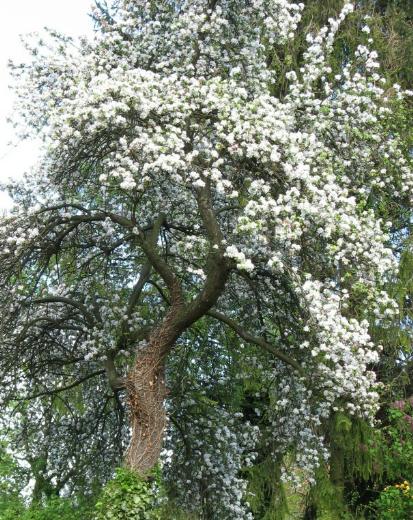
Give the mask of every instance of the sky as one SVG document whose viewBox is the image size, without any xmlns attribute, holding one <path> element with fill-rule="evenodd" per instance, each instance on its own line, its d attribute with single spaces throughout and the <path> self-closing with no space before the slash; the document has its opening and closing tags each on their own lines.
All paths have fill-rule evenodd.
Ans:
<svg viewBox="0 0 413 520">
<path fill-rule="evenodd" d="M 11 79 L 8 73 L 7 64 L 10 59 L 20 61 L 24 59 L 25 53 L 20 40 L 20 35 L 40 31 L 46 26 L 72 36 L 78 36 L 92 33 L 92 23 L 88 15 L 93 0 L 3 0 L 1 8 L 0 29 L 0 183 L 9 178 L 18 179 L 35 163 L 38 153 L 39 144 L 34 141 L 17 143 L 13 127 L 6 121 L 8 117 L 12 117 L 13 101 L 12 91 L 7 87 L 11 84 Z M 10 202 L 6 194 L 0 192 L 0 212 L 10 207 Z"/>
</svg>

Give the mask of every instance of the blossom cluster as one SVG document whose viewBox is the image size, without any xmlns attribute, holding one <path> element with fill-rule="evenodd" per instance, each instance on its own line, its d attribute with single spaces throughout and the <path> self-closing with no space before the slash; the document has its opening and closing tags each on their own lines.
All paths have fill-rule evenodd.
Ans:
<svg viewBox="0 0 413 520">
<path fill-rule="evenodd" d="M 255 450 L 259 437 L 259 428 L 242 420 L 243 413 L 233 413 L 219 406 L 210 407 L 201 414 L 196 409 L 196 402 L 189 398 L 180 403 L 180 429 L 173 429 L 167 440 L 165 455 L 165 470 L 167 479 L 171 479 L 170 486 L 177 491 L 179 501 L 187 511 L 204 512 L 208 511 L 211 516 L 220 518 L 252 520 L 252 516 L 248 509 L 248 503 L 245 497 L 247 481 L 242 478 L 240 472 L 253 464 L 256 454 Z"/>
</svg>

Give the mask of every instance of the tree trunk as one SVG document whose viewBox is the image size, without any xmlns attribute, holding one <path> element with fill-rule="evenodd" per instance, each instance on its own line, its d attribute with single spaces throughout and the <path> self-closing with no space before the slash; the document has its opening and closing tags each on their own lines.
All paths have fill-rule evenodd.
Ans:
<svg viewBox="0 0 413 520">
<path fill-rule="evenodd" d="M 126 384 L 127 388 L 132 432 L 131 439 L 126 455 L 126 465 L 144 476 L 156 465 L 161 452 L 166 421 L 166 414 L 164 402 L 166 396 L 165 371 L 165 358 L 167 347 L 162 341 L 151 340 L 143 352 L 139 354 L 134 367 L 128 376 Z"/>
<path fill-rule="evenodd" d="M 182 301 L 178 296 L 174 305 L 170 308 L 161 324 L 153 330 L 144 349 L 137 354 L 135 365 L 128 375 L 126 381 L 131 427 L 132 431 L 130 444 L 127 451 L 125 461 L 127 466 L 143 476 L 150 472 L 157 463 L 161 453 L 166 422 L 166 412 L 164 403 L 167 393 L 165 378 L 165 358 L 173 346 L 182 329 L 176 323 L 182 309 Z"/>
<path fill-rule="evenodd" d="M 132 433 L 130 444 L 126 454 L 126 465 L 144 476 L 156 465 L 161 452 L 166 421 L 166 413 L 164 403 L 167 392 L 165 380 L 165 360 L 180 334 L 208 312 L 215 303 L 223 291 L 229 274 L 228 266 L 222 257 L 215 258 L 215 251 L 209 261 L 208 274 L 203 290 L 190 304 L 185 305 L 180 286 L 176 279 L 170 281 L 171 306 L 161 324 L 152 331 L 146 346 L 142 351 L 138 353 L 135 365 L 128 375 L 126 381 L 126 388 L 128 395 Z"/>
</svg>

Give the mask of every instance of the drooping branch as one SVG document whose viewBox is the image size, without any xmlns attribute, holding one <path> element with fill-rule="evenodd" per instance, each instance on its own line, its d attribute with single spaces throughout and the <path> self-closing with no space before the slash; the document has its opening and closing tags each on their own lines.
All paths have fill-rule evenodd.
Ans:
<svg viewBox="0 0 413 520">
<path fill-rule="evenodd" d="M 104 373 L 106 370 L 98 370 L 66 386 L 58 387 L 54 389 L 47 390 L 21 398 L 16 398 L 15 401 L 21 401 L 32 400 L 44 396 L 48 396 L 63 392 L 69 390 L 78 386 L 82 384 L 88 380 L 93 378 Z"/>
</svg>

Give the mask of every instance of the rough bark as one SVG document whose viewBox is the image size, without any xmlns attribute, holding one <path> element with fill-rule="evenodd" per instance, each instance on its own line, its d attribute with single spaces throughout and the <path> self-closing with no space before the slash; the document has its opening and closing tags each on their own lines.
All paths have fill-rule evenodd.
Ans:
<svg viewBox="0 0 413 520">
<path fill-rule="evenodd" d="M 164 432 L 166 424 L 166 413 L 164 405 L 164 400 L 166 396 L 165 371 L 165 358 L 162 352 L 166 348 L 161 339 L 154 338 L 147 346 L 144 353 L 138 357 L 135 366 L 128 376 L 127 385 L 132 433 L 131 440 L 126 456 L 126 464 L 140 474 L 145 475 L 154 467 L 158 460 L 161 452 Z"/>
</svg>

